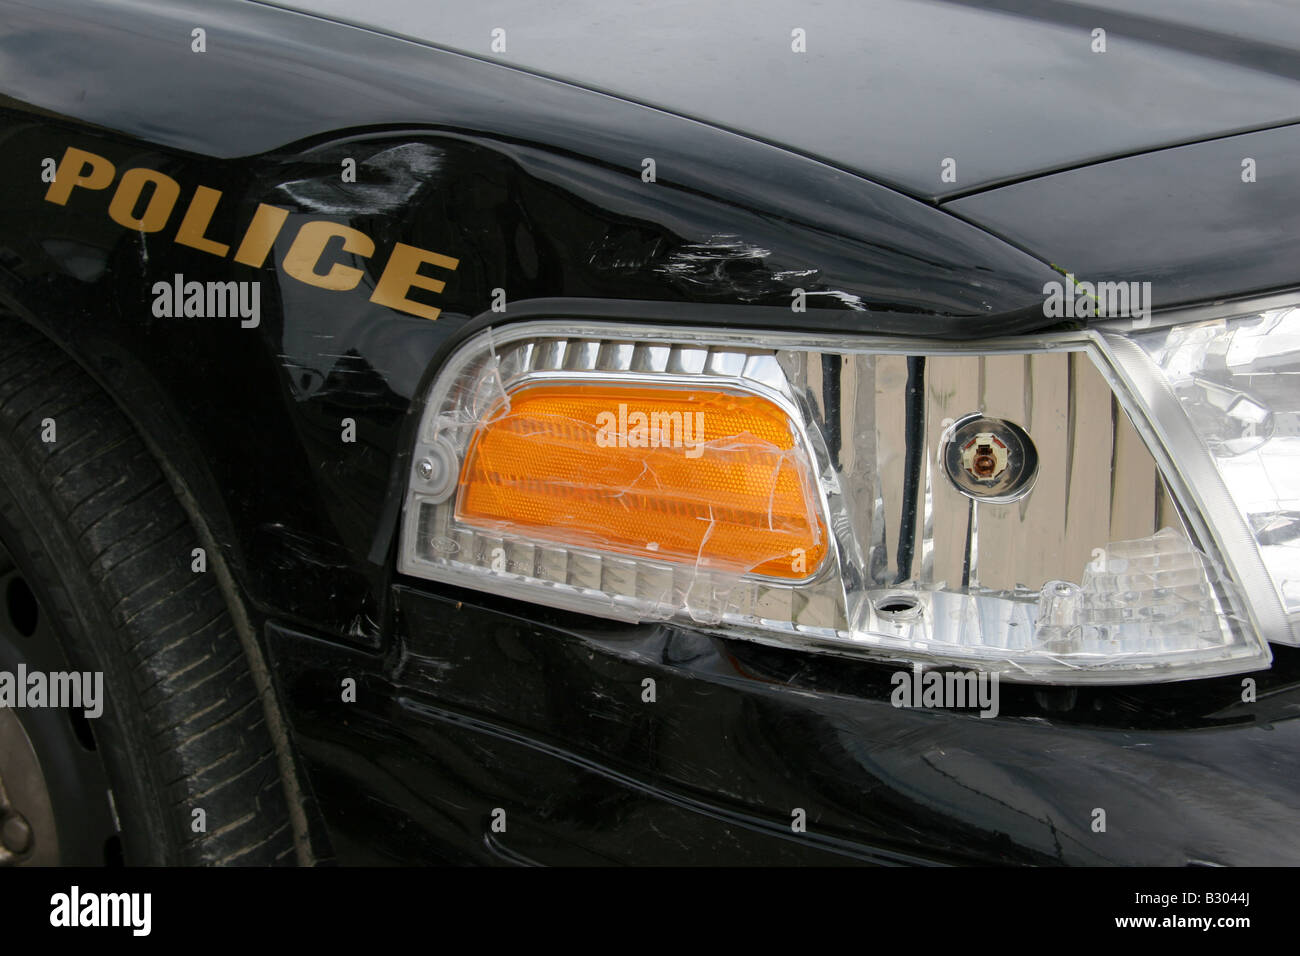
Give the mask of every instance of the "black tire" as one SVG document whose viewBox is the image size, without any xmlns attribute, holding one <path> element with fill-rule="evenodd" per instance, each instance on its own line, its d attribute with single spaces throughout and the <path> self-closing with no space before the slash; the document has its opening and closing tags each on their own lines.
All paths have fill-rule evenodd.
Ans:
<svg viewBox="0 0 1300 956">
<path fill-rule="evenodd" d="M 0 317 L 0 569 L 29 589 L 43 622 L 36 635 L 28 619 L 17 636 L 0 602 L 0 652 L 8 641 L 19 655 L 40 658 L 24 641 L 54 640 L 74 670 L 104 673 L 104 715 L 90 722 L 93 741 L 81 730 L 83 750 L 94 750 L 112 786 L 110 815 L 120 821 L 120 852 L 126 864 L 292 864 L 295 850 L 286 797 L 265 713 L 237 633 L 212 571 L 196 574 L 191 567 L 198 536 L 145 444 L 110 398 L 63 353 L 36 332 L 13 319 Z M 82 823 L 53 802 L 64 862 L 87 862 L 71 849 L 87 844 Z M 94 819 L 108 795 L 91 791 L 78 794 L 85 817 Z M 60 752 L 39 753 L 43 768 L 69 765 Z M 53 419 L 56 441 L 44 442 L 42 421 Z M 49 780 L 50 794 L 69 789 L 68 779 Z M 33 741 L 50 736 L 32 723 L 28 735 Z M 206 829 L 196 833 L 196 810 L 202 810 Z M 16 712 L 26 722 L 41 717 L 34 711 Z M 31 618 L 28 601 L 16 611 Z"/>
</svg>

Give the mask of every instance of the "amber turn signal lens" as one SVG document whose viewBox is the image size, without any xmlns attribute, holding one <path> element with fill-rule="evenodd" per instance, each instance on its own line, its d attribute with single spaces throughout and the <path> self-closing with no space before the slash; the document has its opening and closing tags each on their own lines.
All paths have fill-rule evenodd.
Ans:
<svg viewBox="0 0 1300 956">
<path fill-rule="evenodd" d="M 457 518 L 467 524 L 583 548 L 792 580 L 806 579 L 820 566 L 827 551 L 826 528 L 820 516 L 808 459 L 787 414 L 773 402 L 756 395 L 671 387 L 574 384 L 524 386 L 483 422 L 471 443 L 460 476 Z"/>
</svg>

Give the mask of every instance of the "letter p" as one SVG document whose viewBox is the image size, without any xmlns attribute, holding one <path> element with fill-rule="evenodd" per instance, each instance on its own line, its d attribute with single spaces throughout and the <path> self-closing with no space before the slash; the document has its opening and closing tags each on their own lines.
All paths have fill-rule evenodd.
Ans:
<svg viewBox="0 0 1300 956">
<path fill-rule="evenodd" d="M 78 186 L 98 190 L 108 188 L 115 176 L 115 166 L 102 156 L 72 147 L 68 147 L 57 167 L 54 179 L 48 187 L 45 200 L 61 205 L 65 205 L 73 189 Z"/>
</svg>

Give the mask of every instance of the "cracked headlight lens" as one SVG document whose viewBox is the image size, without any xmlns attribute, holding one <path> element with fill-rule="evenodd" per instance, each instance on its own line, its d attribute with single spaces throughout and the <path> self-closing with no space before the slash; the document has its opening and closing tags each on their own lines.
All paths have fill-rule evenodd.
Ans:
<svg viewBox="0 0 1300 956">
<path fill-rule="evenodd" d="M 1224 532 L 1229 497 L 1200 487 L 1220 480 L 1212 444 L 1184 447 L 1200 428 L 1208 441 L 1237 442 L 1249 416 L 1275 430 L 1280 403 L 1270 390 L 1188 369 L 1220 388 L 1211 411 L 1185 409 L 1161 360 L 1126 334 L 1086 332 L 969 343 L 658 327 L 557 317 L 480 333 L 459 346 L 434 380 L 420 421 L 403 521 L 399 568 L 407 574 L 594 615 L 632 621 L 677 621 L 731 637 L 842 654 L 980 668 L 1011 680 L 1066 683 L 1174 680 L 1265 668 L 1279 613 L 1259 612 L 1249 585 L 1268 579 L 1244 515 L 1233 506 Z M 1272 497 L 1256 510 L 1266 534 L 1286 537 L 1285 510 Z"/>
</svg>

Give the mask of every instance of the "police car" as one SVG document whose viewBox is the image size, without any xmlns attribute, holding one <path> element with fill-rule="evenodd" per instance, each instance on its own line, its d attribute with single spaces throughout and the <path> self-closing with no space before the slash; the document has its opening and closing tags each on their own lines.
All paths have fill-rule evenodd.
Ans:
<svg viewBox="0 0 1300 956">
<path fill-rule="evenodd" d="M 1300 21 L 1290 7 L 1189 2 L 1061 4 L 900 0 L 639 5 L 488 3 L 0 0 L 0 862 L 23 864 L 609 863 L 1296 864 L 1300 854 L 1300 328 Z"/>
</svg>

